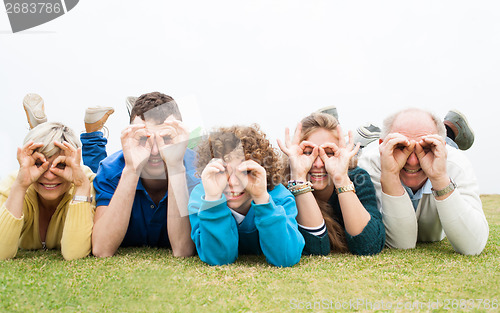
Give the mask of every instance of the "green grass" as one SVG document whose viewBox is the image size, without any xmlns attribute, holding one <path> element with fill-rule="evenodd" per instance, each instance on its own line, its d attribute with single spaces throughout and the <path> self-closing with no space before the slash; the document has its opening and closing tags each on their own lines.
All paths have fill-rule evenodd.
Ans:
<svg viewBox="0 0 500 313">
<path fill-rule="evenodd" d="M 374 308 L 402 303 L 404 311 L 410 311 L 409 305 L 417 306 L 416 301 L 423 303 L 419 308 L 426 311 L 430 302 L 439 301 L 439 311 L 453 311 L 459 303 L 450 300 L 477 299 L 500 300 L 500 195 L 485 195 L 482 199 L 490 228 L 489 242 L 480 256 L 463 256 L 454 252 L 446 239 L 438 243 L 420 244 L 413 250 L 385 250 L 379 255 L 368 257 L 348 255 L 330 255 L 326 257 L 304 257 L 298 265 L 292 268 L 276 268 L 268 265 L 262 256 L 241 256 L 234 265 L 215 267 L 207 266 L 196 257 L 181 259 L 173 258 L 169 250 L 143 248 L 139 249 L 120 249 L 116 257 L 100 259 L 90 257 L 72 262 L 64 261 L 58 251 L 20 251 L 15 259 L 0 262 L 0 312 L 99 312 L 180 312 L 201 311 L 216 312 L 225 311 L 280 312 L 310 305 L 318 311 L 338 311 L 343 303 L 345 309 L 370 310 L 369 300 Z M 472 311 L 485 311 L 485 304 L 492 306 L 493 302 L 483 302 L 479 308 L 479 301 L 475 300 Z M 443 307 L 446 299 L 450 299 L 447 310 Z M 312 311 L 304 309 L 297 311 Z"/>
</svg>

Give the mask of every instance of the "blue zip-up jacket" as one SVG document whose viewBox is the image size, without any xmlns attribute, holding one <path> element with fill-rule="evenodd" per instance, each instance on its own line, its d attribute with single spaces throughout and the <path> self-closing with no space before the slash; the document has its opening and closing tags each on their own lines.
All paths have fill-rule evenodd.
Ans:
<svg viewBox="0 0 500 313">
<path fill-rule="evenodd" d="M 205 192 L 201 183 L 193 189 L 190 196 L 189 205 L 191 228 L 191 237 L 195 244 L 200 259 L 210 265 L 220 265 L 232 263 L 237 259 L 239 253 L 244 254 L 264 254 L 268 263 L 280 267 L 288 267 L 299 263 L 304 244 L 304 240 L 296 221 L 297 209 L 294 197 L 283 185 L 279 185 L 269 192 L 270 198 L 267 204 L 255 204 L 252 200 L 250 209 L 239 226 L 228 207 L 224 194 L 218 201 L 204 201 Z"/>
</svg>

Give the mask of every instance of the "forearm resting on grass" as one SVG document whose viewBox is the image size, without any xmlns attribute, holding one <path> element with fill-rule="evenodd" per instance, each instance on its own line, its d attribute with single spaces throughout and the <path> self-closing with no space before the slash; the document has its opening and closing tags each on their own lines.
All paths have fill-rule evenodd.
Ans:
<svg viewBox="0 0 500 313">
<path fill-rule="evenodd" d="M 95 203 L 85 202 L 78 202 L 69 204 L 68 211 L 65 222 L 61 240 L 61 253 L 66 260 L 72 260 L 82 258 L 90 254 L 91 250 L 91 246 L 93 222 Z"/>
<path fill-rule="evenodd" d="M 0 259 L 8 259 L 16 256 L 18 248 L 19 240 L 24 222 L 23 209 L 23 205 L 27 187 L 22 186 L 16 181 L 14 181 L 7 198 L 2 195 L 0 201 L 1 205 L 0 212 Z"/>
<path fill-rule="evenodd" d="M 407 249 L 415 248 L 417 240 L 418 230 L 417 220 L 414 208 L 408 194 L 407 195 L 406 190 L 402 196 L 392 196 L 382 193 L 383 221 L 386 232 L 386 245 L 392 248 Z"/>
<path fill-rule="evenodd" d="M 440 201 L 436 201 L 437 210 L 439 214 L 440 222 L 444 231 L 454 250 L 459 253 L 466 255 L 476 255 L 481 253 L 485 246 L 488 239 L 489 231 L 489 227 L 483 211 L 481 201 L 478 196 L 462 188 L 453 191 L 446 200 Z"/>
<path fill-rule="evenodd" d="M 339 202 L 342 213 L 343 218 L 346 231 L 352 236 L 359 235 L 363 230 L 370 220 L 370 215 L 364 207 L 358 198 L 355 192 L 343 192 L 338 195 Z M 346 174 L 343 179 L 335 182 L 335 187 L 337 188 L 350 185 L 352 182 Z"/>
<path fill-rule="evenodd" d="M 106 257 L 114 255 L 124 238 L 128 227 L 131 214 L 132 206 L 135 196 L 136 189 L 139 177 L 134 169 L 125 166 L 121 177 L 115 192 L 108 206 L 98 206 L 96 209 L 92 239 L 92 249 L 94 256 L 101 257 Z"/>
<path fill-rule="evenodd" d="M 172 250 L 173 255 L 177 257 L 188 257 L 193 255 L 195 250 L 194 244 L 190 237 L 191 227 L 189 220 L 188 207 L 189 196 L 187 184 L 185 167 L 183 165 L 175 167 L 168 166 L 168 173 L 175 173 L 172 175 L 169 174 L 168 185 L 168 189 L 167 228 L 168 236 Z"/>
<path fill-rule="evenodd" d="M 299 225 L 312 228 L 316 228 L 322 225 L 324 222 L 323 216 L 316 200 L 312 192 L 308 192 L 296 196 L 295 199 L 297 207 L 297 216 L 296 220 Z"/>
<path fill-rule="evenodd" d="M 7 209 L 4 202 L 0 208 L 0 260 L 14 258 L 17 253 L 19 240 L 24 222 L 23 217 L 17 218 Z"/>
</svg>

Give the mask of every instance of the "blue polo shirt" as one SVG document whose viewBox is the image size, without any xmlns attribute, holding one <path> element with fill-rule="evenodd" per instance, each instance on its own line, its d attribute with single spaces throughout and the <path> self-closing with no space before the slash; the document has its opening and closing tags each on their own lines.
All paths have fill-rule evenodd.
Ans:
<svg viewBox="0 0 500 313">
<path fill-rule="evenodd" d="M 168 191 L 158 205 L 153 202 L 144 187 L 140 178 L 136 188 L 134 201 L 132 207 L 131 216 L 126 234 L 121 244 L 122 247 L 131 246 L 170 247 L 167 230 L 167 217 Z M 115 191 L 118 185 L 125 163 L 122 150 L 121 150 L 109 156 L 100 163 L 97 175 L 93 182 L 96 193 L 96 206 L 108 206 Z M 191 150 L 187 148 L 184 158 L 184 165 L 186 169 L 186 177 L 189 193 L 200 182 L 199 178 L 195 177 L 195 153 Z"/>
</svg>

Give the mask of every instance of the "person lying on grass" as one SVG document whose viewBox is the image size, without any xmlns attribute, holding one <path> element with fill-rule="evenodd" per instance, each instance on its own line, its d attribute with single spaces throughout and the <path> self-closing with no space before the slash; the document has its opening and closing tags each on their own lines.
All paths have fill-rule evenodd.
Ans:
<svg viewBox="0 0 500 313">
<path fill-rule="evenodd" d="M 97 205 L 92 240 L 94 257 L 108 257 L 114 255 L 119 247 L 137 247 L 144 246 L 170 248 L 175 257 L 188 257 L 194 254 L 195 248 L 190 236 L 190 227 L 187 206 L 190 190 L 199 183 L 199 179 L 195 177 L 194 152 L 187 148 L 189 136 L 189 132 L 184 124 L 177 104 L 172 97 L 158 92 L 152 92 L 141 96 L 135 101 L 130 113 L 130 125 L 121 132 L 122 149 L 101 161 L 94 183 Z"/>
<path fill-rule="evenodd" d="M 19 247 L 26 249 L 61 249 L 62 256 L 67 260 L 77 259 L 89 255 L 91 248 L 91 238 L 95 205 L 92 199 L 94 192 L 92 186 L 92 182 L 95 175 L 89 168 L 81 164 L 81 144 L 78 138 L 71 129 L 60 123 L 50 123 L 46 122 L 39 125 L 30 130 L 26 137 L 22 148 L 18 148 L 17 157 L 19 164 L 19 170 L 0 182 L 0 260 L 14 258 Z"/>
<path fill-rule="evenodd" d="M 294 197 L 281 183 L 284 169 L 278 151 L 271 146 L 264 133 L 256 125 L 248 127 L 236 126 L 218 129 L 198 146 L 197 172 L 201 174 L 202 183 L 195 187 L 190 196 L 189 207 L 191 227 L 191 235 L 201 260 L 211 265 L 221 265 L 235 262 L 239 254 L 264 254 L 268 263 L 283 267 L 292 266 L 299 262 L 304 245 L 304 239 L 298 230 L 296 220 L 297 210 Z"/>
<path fill-rule="evenodd" d="M 375 189 L 367 172 L 356 166 L 353 161 L 360 145 L 354 146 L 351 132 L 348 145 L 336 118 L 331 115 L 323 113 L 314 113 L 300 121 L 292 140 L 287 128 L 285 134 L 285 142 L 277 141 L 281 149 L 289 158 L 290 170 L 290 180 L 287 188 L 295 195 L 298 211 L 297 220 L 299 228 L 305 239 L 304 254 L 325 255 L 331 252 L 350 252 L 354 254 L 367 255 L 379 253 L 384 248 L 385 232 L 380 213 L 377 208 Z"/>
<path fill-rule="evenodd" d="M 379 147 L 363 154 L 359 162 L 370 174 L 376 188 L 378 201 L 382 213 L 387 235 L 387 243 L 388 247 L 404 249 L 415 248 L 417 242 L 427 242 L 440 241 L 447 237 L 456 252 L 467 255 L 473 255 L 481 253 L 488 239 L 489 229 L 478 192 L 478 186 L 474 171 L 470 162 L 460 150 L 451 148 L 451 144 L 446 144 L 446 130 L 442 120 L 430 112 L 416 108 L 410 108 L 394 113 L 384 120 Z M 456 119 L 457 127 L 461 132 L 469 127 L 462 116 Z M 464 147 L 469 148 L 473 140 Z M 458 140 L 464 135 L 459 132 Z"/>
</svg>

